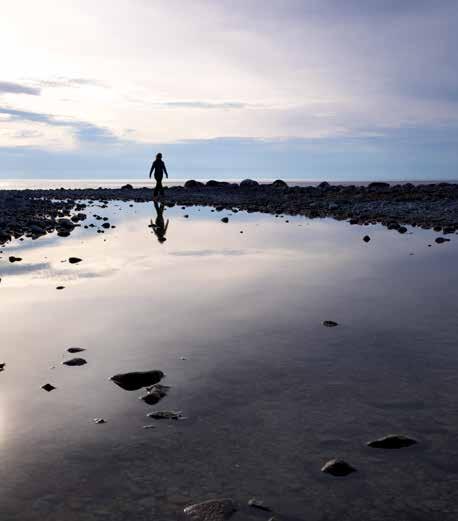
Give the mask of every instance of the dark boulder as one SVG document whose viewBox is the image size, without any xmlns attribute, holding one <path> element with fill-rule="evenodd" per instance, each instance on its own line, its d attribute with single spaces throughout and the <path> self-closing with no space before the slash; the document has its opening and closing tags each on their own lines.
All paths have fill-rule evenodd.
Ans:
<svg viewBox="0 0 458 521">
<path fill-rule="evenodd" d="M 204 185 L 203 183 L 195 180 L 189 180 L 184 183 L 185 188 L 196 188 L 203 187 Z"/>
<path fill-rule="evenodd" d="M 386 189 L 390 188 L 390 184 L 385 182 L 373 182 L 368 185 L 368 189 L 371 190 L 375 190 Z"/>
<path fill-rule="evenodd" d="M 259 184 L 257 181 L 250 179 L 243 179 L 245 180 L 241 181 L 240 186 L 242 188 L 253 188 L 259 186 Z"/>
<path fill-rule="evenodd" d="M 109 379 L 119 386 L 124 389 L 130 391 L 138 390 L 144 387 L 150 386 L 158 383 L 165 376 L 163 372 L 159 370 L 150 370 L 152 371 L 138 372 L 134 372 L 114 375 Z"/>
<path fill-rule="evenodd" d="M 134 187 L 130 184 L 126 184 L 122 186 L 121 189 L 124 190 L 132 190 L 133 188 Z"/>
<path fill-rule="evenodd" d="M 282 180 L 278 179 L 272 183 L 273 188 L 274 187 L 279 188 L 288 188 L 288 186 L 286 182 Z"/>
</svg>

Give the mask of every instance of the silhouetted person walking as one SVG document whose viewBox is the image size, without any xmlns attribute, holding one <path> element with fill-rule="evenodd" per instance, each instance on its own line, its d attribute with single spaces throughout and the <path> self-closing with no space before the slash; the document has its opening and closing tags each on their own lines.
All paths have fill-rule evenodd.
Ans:
<svg viewBox="0 0 458 521">
<path fill-rule="evenodd" d="M 164 192 L 162 184 L 163 174 L 168 178 L 168 173 L 165 164 L 162 160 L 162 154 L 158 153 L 154 162 L 152 163 L 149 175 L 150 179 L 154 170 L 154 177 L 156 181 L 156 185 L 154 189 L 153 197 L 156 198 L 160 194 L 163 198 Z"/>
<path fill-rule="evenodd" d="M 165 205 L 162 202 L 160 206 L 155 200 L 154 204 L 157 216 L 156 215 L 155 223 L 151 220 L 150 228 L 151 227 L 159 242 L 162 243 L 166 241 L 165 235 L 169 224 L 169 219 L 165 224 L 163 214 Z"/>
</svg>

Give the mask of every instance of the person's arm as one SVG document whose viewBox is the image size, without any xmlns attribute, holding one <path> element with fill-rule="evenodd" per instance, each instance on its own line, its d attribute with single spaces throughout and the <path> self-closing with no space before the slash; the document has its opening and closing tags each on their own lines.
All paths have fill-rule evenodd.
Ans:
<svg viewBox="0 0 458 521">
<path fill-rule="evenodd" d="M 154 160 L 151 166 L 149 174 L 149 177 L 150 179 L 155 168 L 155 163 Z"/>
<path fill-rule="evenodd" d="M 168 178 L 168 173 L 166 168 L 165 163 L 163 163 L 165 175 L 166 175 L 166 178 Z"/>
</svg>

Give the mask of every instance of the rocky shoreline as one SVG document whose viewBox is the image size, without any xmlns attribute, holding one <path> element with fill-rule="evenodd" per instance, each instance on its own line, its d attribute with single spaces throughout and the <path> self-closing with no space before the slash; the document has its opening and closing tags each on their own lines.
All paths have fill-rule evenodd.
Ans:
<svg viewBox="0 0 458 521">
<path fill-rule="evenodd" d="M 252 180 L 245 180 L 239 184 L 224 182 L 210 181 L 205 184 L 191 180 L 183 186 L 165 188 L 165 201 L 168 206 L 180 205 L 187 206 L 198 205 L 215 207 L 216 211 L 229 210 L 239 210 L 287 215 L 301 215 L 312 218 L 330 217 L 360 225 L 380 223 L 401 233 L 407 231 L 405 225 L 417 226 L 446 234 L 455 233 L 458 229 L 458 184 L 445 183 L 416 185 L 406 184 L 371 183 L 367 186 L 334 185 L 324 182 L 317 186 L 297 187 L 288 185 L 279 179 L 271 184 L 260 184 Z M 142 202 L 152 201 L 152 187 L 134 188 L 129 184 L 117 189 L 101 187 L 97 189 L 0 190 L 0 244 L 25 236 L 35 238 L 55 231 L 61 236 L 68 236 L 86 217 L 87 207 L 97 202 L 103 206 L 114 200 Z"/>
</svg>

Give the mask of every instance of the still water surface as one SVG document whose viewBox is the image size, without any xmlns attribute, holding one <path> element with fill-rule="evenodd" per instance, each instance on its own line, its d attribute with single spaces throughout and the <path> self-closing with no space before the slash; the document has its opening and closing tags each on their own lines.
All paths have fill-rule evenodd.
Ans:
<svg viewBox="0 0 458 521">
<path fill-rule="evenodd" d="M 361 227 L 331 220 L 216 212 L 203 208 L 166 208 L 164 218 L 168 225 L 165 242 L 160 243 L 149 225 L 156 217 L 153 205 L 115 202 L 87 213 L 105 215 L 115 227 L 101 234 L 81 228 L 68 238 L 48 237 L 11 244 L 0 253 L 1 360 L 7 364 L 0 376 L 0 519 L 28 521 L 124 520 L 175 520 L 183 505 L 215 497 L 232 497 L 242 505 L 255 495 L 288 519 L 313 521 L 405 519 L 420 520 L 455 520 L 458 513 L 458 348 L 457 343 L 458 241 L 436 245 L 433 232 L 411 229 L 405 236 L 378 226 Z M 138 399 L 142 391 L 127 392 L 107 379 L 118 372 L 162 369 L 172 390 L 156 407 L 148 406 Z M 404 433 L 420 440 L 417 446 L 397 451 L 367 449 L 366 441 L 390 433 Z M 333 456 L 345 459 L 359 470 L 345 479 L 322 475 L 320 467 Z M 153 422 L 145 414 L 154 409 L 182 410 L 187 420 L 155 423 L 155 429 L 142 429 Z M 86 366 L 68 367 L 61 365 L 69 346 L 85 347 Z M 270 515 L 244 508 L 233 519 L 268 519 Z M 322 320 L 337 320 L 337 328 L 323 328 Z M 48 394 L 39 387 L 49 382 L 58 388 Z M 74 266 L 65 261 L 71 255 L 84 259 Z M 22 262 L 8 263 L 9 254 L 24 258 Z M 107 424 L 93 424 L 95 417 L 103 417 Z M 361 238 L 368 233 L 372 239 L 367 245 Z M 229 214 L 229 224 L 219 222 Z"/>
</svg>

